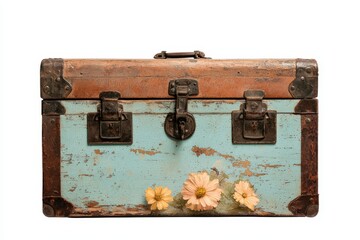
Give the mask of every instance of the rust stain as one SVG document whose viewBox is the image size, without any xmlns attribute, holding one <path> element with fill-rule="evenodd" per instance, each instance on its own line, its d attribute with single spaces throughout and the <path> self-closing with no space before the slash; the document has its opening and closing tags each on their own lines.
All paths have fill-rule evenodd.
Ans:
<svg viewBox="0 0 360 240">
<path fill-rule="evenodd" d="M 228 154 L 222 154 L 218 153 L 218 155 L 226 159 L 233 159 L 234 157 Z"/>
<path fill-rule="evenodd" d="M 238 161 L 234 161 L 232 164 L 233 167 L 237 167 L 248 168 L 250 165 L 250 161 L 248 160 L 236 160 Z"/>
<path fill-rule="evenodd" d="M 292 164 L 295 166 L 301 166 L 301 164 Z"/>
<path fill-rule="evenodd" d="M 99 160 L 99 159 L 98 155 L 96 155 L 93 160 L 93 166 L 96 166 L 98 164 Z"/>
<path fill-rule="evenodd" d="M 74 192 L 76 190 L 77 186 L 74 186 L 70 189 L 69 190 L 70 192 Z"/>
<path fill-rule="evenodd" d="M 261 164 L 257 166 L 259 166 L 266 168 L 264 169 L 271 168 L 277 168 L 282 167 L 285 165 L 275 164 L 274 165 L 268 164 L 264 164 L 266 165 Z"/>
<path fill-rule="evenodd" d="M 156 154 L 160 153 L 162 152 L 151 150 L 149 151 L 141 149 L 131 149 L 130 151 L 135 153 L 136 154 L 148 155 L 152 156 Z"/>
<path fill-rule="evenodd" d="M 94 175 L 90 174 L 80 174 L 77 176 L 82 176 L 91 177 Z"/>
<path fill-rule="evenodd" d="M 201 148 L 197 146 L 194 146 L 193 145 L 192 150 L 196 155 L 198 157 L 203 154 L 207 156 L 213 156 L 216 152 L 217 154 L 217 151 L 211 148 Z"/>
<path fill-rule="evenodd" d="M 193 146 L 192 149 L 192 150 L 196 155 L 198 157 L 203 154 L 206 156 L 211 156 L 216 155 L 222 157 L 226 159 L 235 159 L 234 156 L 228 154 L 224 154 L 220 153 L 214 149 L 210 148 L 201 148 L 197 146 Z"/>
<path fill-rule="evenodd" d="M 202 104 L 204 107 L 214 103 L 217 104 L 233 104 L 237 103 L 238 100 L 204 100 L 203 102 L 202 100 Z"/>
<path fill-rule="evenodd" d="M 252 172 L 249 168 L 245 168 L 247 169 L 242 173 L 241 174 L 241 175 L 249 177 L 253 176 L 257 177 L 265 175 L 268 175 L 265 173 L 256 173 Z"/>
<path fill-rule="evenodd" d="M 99 206 L 99 202 L 91 200 L 90 201 L 86 201 L 85 204 L 88 208 L 92 208 L 97 207 Z"/>
<path fill-rule="evenodd" d="M 103 205 L 99 206 L 98 203 L 96 205 L 85 208 L 87 209 L 81 208 L 75 208 L 73 214 L 72 212 L 71 216 L 125 216 L 150 215 L 151 213 L 150 209 L 147 206 L 143 205 L 136 205 L 132 207 L 127 207 L 123 205 L 119 205 L 114 207 L 113 206 Z M 95 203 L 97 203 L 94 201 L 90 201 Z"/>
<path fill-rule="evenodd" d="M 100 155 L 101 155 L 105 152 L 102 152 L 98 149 L 96 149 L 94 150 L 95 154 Z"/>
</svg>

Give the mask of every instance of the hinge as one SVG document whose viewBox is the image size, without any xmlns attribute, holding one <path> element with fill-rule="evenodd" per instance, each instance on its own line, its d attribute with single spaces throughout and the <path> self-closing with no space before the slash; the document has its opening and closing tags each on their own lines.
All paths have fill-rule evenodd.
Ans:
<svg viewBox="0 0 360 240">
<path fill-rule="evenodd" d="M 123 107 L 118 101 L 120 97 L 120 93 L 116 92 L 103 92 L 99 95 L 101 102 L 98 106 L 98 113 L 88 113 L 87 117 L 88 129 L 88 144 L 132 144 L 132 113 L 123 111 Z"/>
<path fill-rule="evenodd" d="M 175 113 L 169 113 L 166 118 L 164 126 L 165 131 L 168 136 L 175 139 L 183 140 L 187 139 L 192 136 L 195 130 L 196 126 L 195 119 L 191 113 L 187 112 L 188 97 L 193 95 L 197 95 L 199 91 L 198 88 L 198 84 L 196 80 L 188 79 L 179 79 L 177 80 L 173 80 L 169 82 L 169 94 L 176 97 L 175 109 Z"/>
<path fill-rule="evenodd" d="M 248 90 L 244 92 L 245 103 L 241 104 L 240 109 L 232 112 L 232 142 L 235 144 L 259 144 L 263 143 L 270 144 L 276 144 L 276 111 L 267 110 L 267 105 L 264 103 L 262 101 L 265 95 L 264 91 L 260 90 Z"/>
</svg>

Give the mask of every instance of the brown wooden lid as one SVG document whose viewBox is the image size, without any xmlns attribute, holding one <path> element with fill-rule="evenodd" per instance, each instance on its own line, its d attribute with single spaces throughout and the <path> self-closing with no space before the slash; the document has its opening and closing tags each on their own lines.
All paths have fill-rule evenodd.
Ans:
<svg viewBox="0 0 360 240">
<path fill-rule="evenodd" d="M 315 60 L 293 59 L 222 60 L 212 59 L 171 59 L 127 60 L 79 59 L 43 59 L 41 66 L 41 98 L 46 99 L 98 99 L 101 92 L 110 91 L 121 92 L 121 99 L 160 99 L 175 98 L 169 94 L 169 81 L 179 79 L 193 79 L 198 82 L 199 94 L 189 98 L 202 98 L 206 99 L 213 98 L 243 98 L 244 91 L 251 89 L 260 89 L 265 91 L 265 98 L 317 98 L 317 84 L 318 68 Z"/>
</svg>

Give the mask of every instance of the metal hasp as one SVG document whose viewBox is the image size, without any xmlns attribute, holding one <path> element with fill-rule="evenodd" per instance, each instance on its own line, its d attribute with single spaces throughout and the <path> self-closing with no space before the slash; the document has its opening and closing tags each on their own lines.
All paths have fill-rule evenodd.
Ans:
<svg viewBox="0 0 360 240">
<path fill-rule="evenodd" d="M 195 119 L 191 113 L 187 112 L 188 96 L 198 95 L 199 90 L 198 87 L 198 83 L 196 80 L 188 79 L 179 79 L 177 80 L 171 80 L 169 83 L 169 95 L 176 97 L 175 109 L 175 113 L 168 113 L 165 121 L 164 128 L 167 135 L 172 138 L 180 140 L 184 140 L 190 138 L 193 134 L 195 130 L 196 126 Z"/>
<path fill-rule="evenodd" d="M 87 136 L 89 145 L 106 144 L 132 144 L 132 113 L 123 111 L 123 107 L 118 101 L 120 97 L 120 93 L 116 92 L 103 92 L 99 95 L 101 102 L 98 106 L 98 113 L 88 113 L 87 118 L 87 127 L 88 131 Z"/>
<path fill-rule="evenodd" d="M 244 92 L 245 103 L 241 104 L 240 109 L 232 112 L 232 140 L 233 144 L 276 144 L 276 111 L 271 110 L 267 110 L 267 105 L 261 101 L 265 95 L 264 91 L 260 90 L 248 90 Z"/>
</svg>

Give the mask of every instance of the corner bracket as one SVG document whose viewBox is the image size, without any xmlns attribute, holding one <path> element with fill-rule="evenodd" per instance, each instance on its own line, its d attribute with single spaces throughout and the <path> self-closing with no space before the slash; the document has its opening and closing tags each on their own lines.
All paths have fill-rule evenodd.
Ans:
<svg viewBox="0 0 360 240">
<path fill-rule="evenodd" d="M 68 81 L 63 78 L 63 74 L 64 60 L 59 58 L 53 59 L 44 59 L 41 64 L 40 74 L 41 82 L 41 97 L 44 99 L 55 99 L 64 98 L 68 96 L 72 90 L 72 86 Z"/>
<path fill-rule="evenodd" d="M 317 64 L 315 60 L 305 59 L 296 59 L 296 78 L 289 85 L 288 90 L 293 98 L 316 98 L 318 90 L 318 68 Z"/>
</svg>

